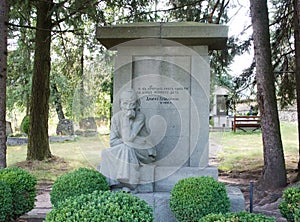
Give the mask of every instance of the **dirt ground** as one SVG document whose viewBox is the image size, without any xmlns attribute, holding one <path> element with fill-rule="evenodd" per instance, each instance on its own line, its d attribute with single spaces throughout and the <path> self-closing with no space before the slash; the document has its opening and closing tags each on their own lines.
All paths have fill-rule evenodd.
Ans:
<svg viewBox="0 0 300 222">
<path fill-rule="evenodd" d="M 254 213 L 261 213 L 267 216 L 275 217 L 277 222 L 283 222 L 287 220 L 282 217 L 278 208 L 278 204 L 280 203 L 282 196 L 282 191 L 288 187 L 300 186 L 300 182 L 292 182 L 296 178 L 297 172 L 296 170 L 287 170 L 287 174 L 288 182 L 287 187 L 279 189 L 271 190 L 262 190 L 259 185 L 259 180 L 262 173 L 261 168 L 260 170 L 250 171 L 241 171 L 243 172 L 231 171 L 228 172 L 224 171 L 219 171 L 219 181 L 231 185 L 238 186 L 244 194 L 246 210 L 250 212 L 250 183 L 253 182 L 253 198 L 252 196 L 253 203 L 252 208 Z"/>
</svg>

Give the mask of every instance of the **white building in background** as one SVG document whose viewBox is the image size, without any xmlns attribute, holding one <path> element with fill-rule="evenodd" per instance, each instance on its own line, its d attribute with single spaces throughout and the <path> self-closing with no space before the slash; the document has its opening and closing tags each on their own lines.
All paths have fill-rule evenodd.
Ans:
<svg viewBox="0 0 300 222">
<path fill-rule="evenodd" d="M 211 118 L 213 123 L 212 127 L 215 128 L 230 128 L 231 130 L 232 124 L 232 115 L 231 110 L 229 110 L 229 106 L 228 96 L 230 92 L 230 89 L 226 87 L 222 86 L 217 86 L 219 87 L 216 87 L 213 93 L 213 101 L 210 118 Z"/>
</svg>

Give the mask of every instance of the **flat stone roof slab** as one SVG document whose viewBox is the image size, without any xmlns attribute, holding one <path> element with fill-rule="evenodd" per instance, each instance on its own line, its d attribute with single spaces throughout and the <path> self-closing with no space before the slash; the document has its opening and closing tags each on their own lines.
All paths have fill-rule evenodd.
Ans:
<svg viewBox="0 0 300 222">
<path fill-rule="evenodd" d="M 184 22 L 162 23 L 148 23 L 131 23 L 119 25 L 98 27 L 96 31 L 96 37 L 100 42 L 103 45 L 108 49 L 125 42 L 138 39 L 145 39 L 149 38 L 160 39 L 165 39 L 177 42 L 184 45 L 188 46 L 192 46 L 207 45 L 210 50 L 216 49 L 217 50 L 225 48 L 227 40 L 228 32 L 228 26 L 223 25 L 209 24 L 200 23 L 194 22 Z"/>
</svg>

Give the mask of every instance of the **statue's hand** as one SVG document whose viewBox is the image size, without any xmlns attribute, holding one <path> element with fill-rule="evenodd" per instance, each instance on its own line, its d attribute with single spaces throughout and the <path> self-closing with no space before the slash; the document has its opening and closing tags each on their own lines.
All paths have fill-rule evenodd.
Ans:
<svg viewBox="0 0 300 222">
<path fill-rule="evenodd" d="M 134 110 L 132 109 L 128 110 L 127 110 L 126 114 L 125 114 L 127 118 L 128 116 L 129 120 L 131 118 L 135 118 L 136 114 Z"/>
<path fill-rule="evenodd" d="M 122 117 L 122 127 L 120 128 L 125 127 L 131 126 L 130 125 L 130 118 L 128 116 L 126 112 L 125 112 Z"/>
</svg>

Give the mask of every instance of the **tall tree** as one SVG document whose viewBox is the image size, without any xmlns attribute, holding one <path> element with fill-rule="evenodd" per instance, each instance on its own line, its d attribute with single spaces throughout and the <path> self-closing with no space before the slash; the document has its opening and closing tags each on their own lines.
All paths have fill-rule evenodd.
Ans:
<svg viewBox="0 0 300 222">
<path fill-rule="evenodd" d="M 30 120 L 29 135 L 27 155 L 28 160 L 41 160 L 52 157 L 49 146 L 48 129 L 48 121 L 50 86 L 50 55 L 51 35 L 52 23 L 51 18 L 53 6 L 53 0 L 46 0 L 37 2 L 37 19 L 35 43 L 34 70 L 32 81 L 32 93 L 30 111 Z"/>
<path fill-rule="evenodd" d="M 294 29 L 295 49 L 295 62 L 296 67 L 295 71 L 296 81 L 297 104 L 298 122 L 298 141 L 300 142 L 300 4 L 300 0 L 295 0 L 293 1 L 294 11 Z M 298 169 L 297 180 L 299 180 L 300 178 L 300 143 L 299 144 L 299 152 Z"/>
<path fill-rule="evenodd" d="M 13 46 L 8 54 L 7 81 L 7 112 L 10 112 L 18 108 L 22 110 L 26 109 L 26 116 L 30 115 L 29 114 L 30 95 L 31 87 L 31 78 L 33 70 L 34 41 L 35 29 L 23 28 L 24 27 L 30 27 L 34 23 L 35 18 L 32 12 L 33 7 L 32 4 L 28 4 L 28 1 L 10 1 L 9 21 L 17 21 L 20 27 L 12 26 L 9 27 L 9 38 L 13 40 Z"/>
<path fill-rule="evenodd" d="M 276 99 L 275 92 L 274 77 L 272 69 L 270 39 L 269 24 L 267 0 L 250 0 L 250 7 L 253 30 L 254 51 L 255 55 L 256 67 L 257 94 L 257 98 L 261 116 L 261 122 L 264 157 L 264 168 L 260 183 L 264 189 L 282 187 L 286 185 L 286 171 L 280 129 L 277 104 Z"/>
<path fill-rule="evenodd" d="M 7 65 L 7 50 L 8 20 L 8 13 L 9 9 L 8 0 L 2 0 L 0 3 L 0 168 L 5 168 L 6 166 L 6 111 L 6 81 L 7 71 L 6 73 Z"/>
<path fill-rule="evenodd" d="M 83 24 L 82 17 L 86 16 L 92 19 L 95 23 L 104 18 L 101 9 L 101 5 L 106 4 L 106 7 L 116 4 L 122 5 L 120 1 L 113 1 L 115 2 L 96 0 L 79 0 L 67 1 L 63 0 L 59 1 L 47 0 L 34 1 L 37 5 L 37 21 L 35 43 L 34 69 L 32 81 L 32 93 L 30 113 L 30 121 L 27 159 L 32 160 L 42 160 L 51 157 L 48 139 L 48 117 L 49 107 L 48 103 L 50 92 L 50 69 L 51 65 L 50 58 L 51 32 L 71 32 L 76 33 L 78 28 Z M 150 1 L 129 1 L 124 7 L 128 7 L 131 15 L 136 15 L 139 10 L 141 2 L 146 5 L 150 3 Z M 95 9 L 100 9 L 100 13 Z M 67 28 L 62 31 L 62 27 Z"/>
</svg>

